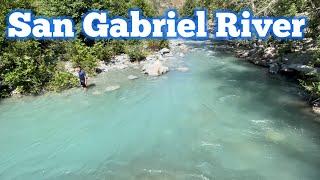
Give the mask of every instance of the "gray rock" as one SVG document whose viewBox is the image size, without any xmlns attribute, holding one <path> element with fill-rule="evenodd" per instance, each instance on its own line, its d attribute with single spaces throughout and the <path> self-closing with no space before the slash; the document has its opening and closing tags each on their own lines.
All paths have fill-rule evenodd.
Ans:
<svg viewBox="0 0 320 180">
<path fill-rule="evenodd" d="M 277 64 L 279 63 L 271 63 L 269 66 L 269 73 L 273 74 L 277 74 L 279 72 L 280 68 L 281 67 Z"/>
<path fill-rule="evenodd" d="M 303 74 L 315 74 L 317 73 L 317 69 L 307 65 L 299 64 L 291 64 L 287 65 L 283 65 L 281 69 L 281 70 L 285 72 L 296 71 Z"/>
</svg>

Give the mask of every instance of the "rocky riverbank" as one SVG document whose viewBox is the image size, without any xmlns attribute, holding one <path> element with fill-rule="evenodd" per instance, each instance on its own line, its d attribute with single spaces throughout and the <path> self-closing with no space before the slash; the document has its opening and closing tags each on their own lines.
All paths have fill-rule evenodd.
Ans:
<svg viewBox="0 0 320 180">
<path fill-rule="evenodd" d="M 159 51 L 154 52 L 148 55 L 145 60 L 137 62 L 132 62 L 127 54 L 122 54 L 114 57 L 107 65 L 104 61 L 100 61 L 97 66 L 96 71 L 98 74 L 110 71 L 111 70 L 123 70 L 129 68 L 139 69 L 142 72 L 150 76 L 158 76 L 162 75 L 166 73 L 170 70 L 169 65 L 169 61 L 177 52 L 179 56 L 183 56 L 188 51 L 188 47 L 181 41 L 170 41 L 169 48 L 164 48 Z M 65 62 L 65 70 L 77 76 L 77 74 L 72 66 L 72 62 Z M 187 71 L 187 67 L 180 67 L 176 70 Z"/>
</svg>

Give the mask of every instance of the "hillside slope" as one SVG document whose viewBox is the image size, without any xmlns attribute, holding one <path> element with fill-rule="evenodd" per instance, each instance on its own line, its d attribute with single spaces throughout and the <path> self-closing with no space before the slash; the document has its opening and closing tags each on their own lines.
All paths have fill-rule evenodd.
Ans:
<svg viewBox="0 0 320 180">
<path fill-rule="evenodd" d="M 186 0 L 150 0 L 150 1 L 155 8 L 156 10 L 157 8 L 162 15 L 162 13 L 163 11 L 169 8 L 173 8 L 180 9 L 183 5 L 185 1 Z"/>
</svg>

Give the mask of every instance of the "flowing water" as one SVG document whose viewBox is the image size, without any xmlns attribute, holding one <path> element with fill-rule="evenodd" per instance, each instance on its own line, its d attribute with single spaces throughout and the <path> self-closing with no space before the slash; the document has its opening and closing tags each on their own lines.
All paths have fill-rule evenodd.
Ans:
<svg viewBox="0 0 320 180">
<path fill-rule="evenodd" d="M 320 125 L 297 95 L 300 90 L 292 83 L 282 80 L 277 76 L 270 76 L 263 70 L 240 61 L 227 54 L 200 48 L 204 44 L 198 43 L 198 48 L 187 54 L 185 58 L 178 58 L 172 63 L 190 67 L 190 71 L 184 72 L 172 71 L 158 78 L 147 77 L 136 70 L 117 71 L 99 75 L 94 81 L 96 86 L 85 92 L 80 89 L 75 89 L 58 94 L 49 94 L 39 97 L 27 97 L 20 99 L 8 99 L 0 102 L 0 179 L 60 179 L 72 179 L 76 180 L 87 179 L 160 179 L 198 179 L 281 180 L 320 179 Z M 121 85 L 120 89 L 106 93 L 105 88 L 111 85 Z M 139 79 L 132 81 L 126 79 L 129 74 L 138 75 Z"/>
</svg>

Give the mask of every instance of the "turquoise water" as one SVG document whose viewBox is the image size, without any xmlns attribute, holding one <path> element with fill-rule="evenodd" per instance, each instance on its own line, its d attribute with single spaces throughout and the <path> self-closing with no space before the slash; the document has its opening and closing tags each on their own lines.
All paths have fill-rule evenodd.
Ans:
<svg viewBox="0 0 320 180">
<path fill-rule="evenodd" d="M 0 102 L 0 179 L 72 179 L 76 180 L 85 179 L 162 179 L 227 179 L 252 180 L 277 179 L 281 180 L 320 179 L 320 125 L 316 122 L 317 118 L 312 114 L 303 101 L 297 96 L 300 92 L 294 84 L 282 80 L 277 76 L 270 76 L 263 70 L 240 61 L 225 53 L 214 51 L 210 52 L 200 47 L 204 44 L 196 44 L 199 48 L 189 52 L 186 57 L 173 60 L 172 66 L 187 66 L 191 70 L 187 72 L 172 71 L 158 78 L 147 77 L 136 70 L 113 72 L 100 75 L 91 82 L 97 85 L 86 92 L 78 88 L 58 94 L 49 94 L 39 97 L 28 97 L 20 99 L 9 99 Z M 105 88 L 111 85 L 120 85 L 121 89 L 106 93 Z M 138 75 L 139 79 L 132 81 L 126 80 L 129 74 Z"/>
</svg>

